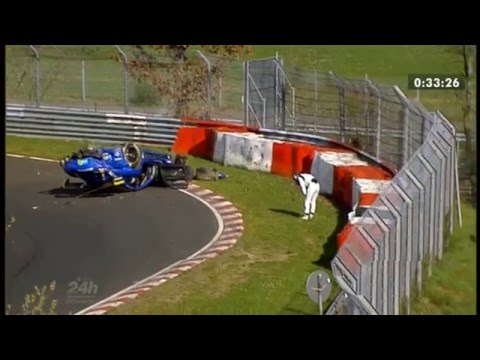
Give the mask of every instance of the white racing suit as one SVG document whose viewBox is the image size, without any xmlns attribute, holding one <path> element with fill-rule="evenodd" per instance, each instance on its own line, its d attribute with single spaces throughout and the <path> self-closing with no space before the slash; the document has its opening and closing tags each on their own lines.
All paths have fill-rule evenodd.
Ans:
<svg viewBox="0 0 480 360">
<path fill-rule="evenodd" d="M 304 206 L 304 216 L 301 218 L 305 220 L 312 219 L 315 213 L 316 207 L 316 202 L 319 194 L 320 188 L 319 182 L 313 175 L 306 173 L 298 173 L 294 174 L 294 178 L 297 182 L 301 188 L 302 193 L 305 197 Z"/>
</svg>

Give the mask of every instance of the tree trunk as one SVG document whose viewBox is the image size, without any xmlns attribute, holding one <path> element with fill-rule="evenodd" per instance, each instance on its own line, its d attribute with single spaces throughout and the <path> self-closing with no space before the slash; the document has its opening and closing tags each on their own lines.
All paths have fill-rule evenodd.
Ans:
<svg viewBox="0 0 480 360">
<path fill-rule="evenodd" d="M 471 132 L 469 126 L 472 111 L 471 102 L 472 97 L 471 82 L 471 78 L 473 74 L 472 61 L 472 55 L 468 45 L 463 45 L 462 50 L 463 59 L 464 65 L 464 73 L 466 82 L 465 87 L 463 111 L 463 124 L 466 143 L 465 148 L 467 154 L 471 154 L 472 149 L 472 145 Z"/>
</svg>

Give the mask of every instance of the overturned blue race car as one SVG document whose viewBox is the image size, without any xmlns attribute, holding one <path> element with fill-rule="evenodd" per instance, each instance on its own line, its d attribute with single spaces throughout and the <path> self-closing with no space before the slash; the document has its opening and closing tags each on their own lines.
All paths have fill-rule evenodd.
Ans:
<svg viewBox="0 0 480 360">
<path fill-rule="evenodd" d="M 185 158 L 180 156 L 174 157 L 170 154 L 140 148 L 136 143 L 125 143 L 102 148 L 93 148 L 81 149 L 60 161 L 61 166 L 66 174 L 72 177 L 83 179 L 84 184 L 79 185 L 83 188 L 93 190 L 111 187 L 119 187 L 128 191 L 136 191 L 144 189 L 151 185 L 161 185 L 176 188 L 186 188 L 193 172 L 186 164 Z M 71 185 L 68 179 L 66 184 Z"/>
</svg>

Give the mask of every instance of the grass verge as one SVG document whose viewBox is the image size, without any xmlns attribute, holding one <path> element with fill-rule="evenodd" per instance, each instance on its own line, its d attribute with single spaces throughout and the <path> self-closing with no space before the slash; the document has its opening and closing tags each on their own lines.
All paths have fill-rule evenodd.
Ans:
<svg viewBox="0 0 480 360">
<path fill-rule="evenodd" d="M 457 217 L 455 222 L 454 233 L 450 236 L 448 241 L 449 245 L 443 255 L 442 261 L 434 266 L 431 277 L 427 279 L 423 290 L 423 294 L 416 299 L 412 304 L 412 314 L 471 315 L 476 314 L 476 260 L 476 208 L 464 202 L 462 204 L 462 211 L 463 227 L 460 228 Z"/>
<path fill-rule="evenodd" d="M 264 173 L 251 172 L 243 169 L 222 166 L 205 160 L 190 158 L 189 162 L 193 167 L 212 166 L 229 174 L 229 180 L 214 182 L 197 182 L 202 186 L 223 195 L 237 206 L 243 214 L 245 225 L 244 235 L 233 249 L 154 289 L 143 296 L 116 309 L 112 314 L 316 314 L 317 306 L 309 300 L 305 292 L 305 282 L 309 273 L 317 269 L 324 269 L 331 274 L 329 263 L 335 252 L 335 235 L 346 224 L 346 214 L 325 198 L 319 198 L 317 218 L 313 221 L 305 223 L 298 218 L 302 208 L 302 198 L 296 186 L 289 179 Z M 434 275 L 429 279 L 424 295 L 414 307 L 414 312 L 423 314 L 444 313 L 474 313 L 476 301 L 475 292 L 476 286 L 475 269 L 476 255 L 475 244 L 469 236 L 475 234 L 476 209 L 464 204 L 464 228 L 456 231 L 450 242 L 451 248 L 446 251 L 444 261 L 434 269 Z M 89 143 L 84 141 L 43 140 L 6 136 L 6 153 L 42 156 L 57 159 Z M 339 288 L 334 284 L 331 301 Z M 444 298 L 451 293 L 449 300 Z"/>
</svg>

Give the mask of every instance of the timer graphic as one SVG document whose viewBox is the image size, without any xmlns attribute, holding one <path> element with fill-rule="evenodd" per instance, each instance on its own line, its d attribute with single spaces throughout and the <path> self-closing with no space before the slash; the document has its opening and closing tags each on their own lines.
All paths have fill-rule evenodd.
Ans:
<svg viewBox="0 0 480 360">
<path fill-rule="evenodd" d="M 432 90 L 439 89 L 444 90 L 448 89 L 455 90 L 460 90 L 465 89 L 465 80 L 463 75 L 447 74 L 408 74 L 408 88 L 415 90 Z"/>
</svg>

